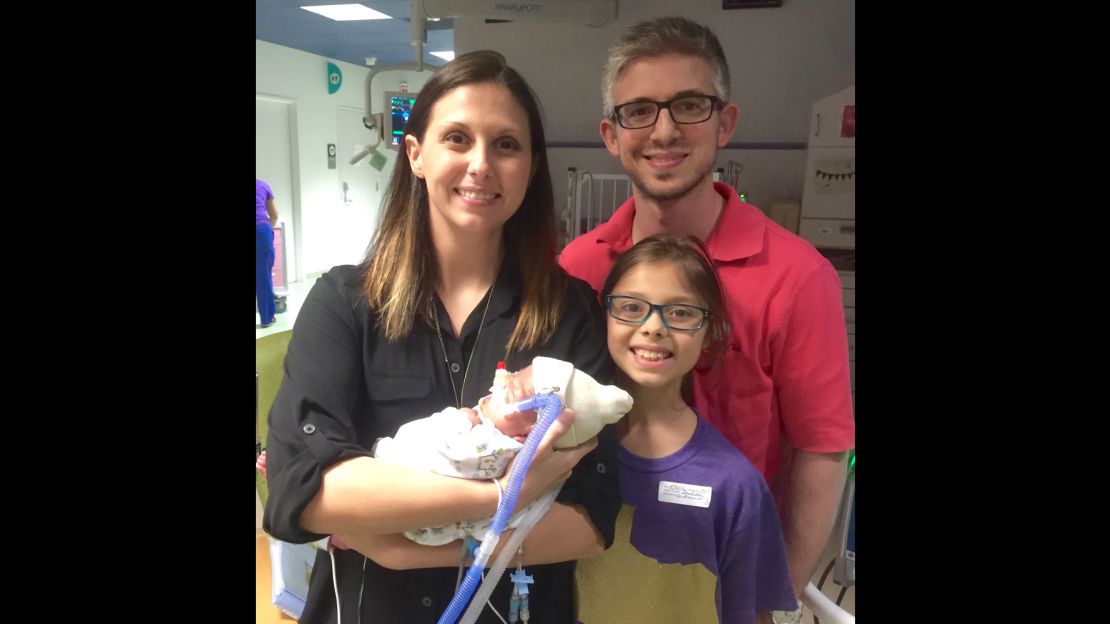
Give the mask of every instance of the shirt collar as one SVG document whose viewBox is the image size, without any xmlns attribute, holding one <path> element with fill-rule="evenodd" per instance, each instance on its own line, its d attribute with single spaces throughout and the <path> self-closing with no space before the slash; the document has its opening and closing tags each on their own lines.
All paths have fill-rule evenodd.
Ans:
<svg viewBox="0 0 1110 624">
<path fill-rule="evenodd" d="M 523 293 L 523 282 L 519 267 L 515 261 L 507 256 L 504 260 L 495 282 L 493 297 L 490 303 L 490 311 L 491 318 L 505 314 L 515 309 Z"/>
<path fill-rule="evenodd" d="M 714 190 L 727 201 L 706 243 L 710 256 L 717 261 L 728 261 L 744 259 L 757 254 L 763 249 L 766 225 L 761 212 L 752 205 L 741 202 L 735 190 L 725 183 L 714 182 Z M 616 253 L 622 253 L 632 245 L 631 234 L 635 211 L 635 198 L 631 197 L 618 208 L 609 220 L 595 230 L 596 242 L 607 245 Z"/>
<path fill-rule="evenodd" d="M 517 310 L 523 294 L 523 283 L 519 267 L 506 257 L 495 279 L 492 297 L 488 302 L 488 311 L 486 307 L 487 303 L 484 297 L 463 323 L 460 339 L 464 339 L 469 335 L 478 331 L 478 323 L 472 324 L 467 322 L 476 313 L 480 319 L 484 316 L 485 320 L 483 327 L 491 325 L 496 319 L 512 314 Z M 434 299 L 435 312 L 439 317 L 439 321 L 442 325 L 450 322 L 443 302 L 435 294 Z"/>
</svg>

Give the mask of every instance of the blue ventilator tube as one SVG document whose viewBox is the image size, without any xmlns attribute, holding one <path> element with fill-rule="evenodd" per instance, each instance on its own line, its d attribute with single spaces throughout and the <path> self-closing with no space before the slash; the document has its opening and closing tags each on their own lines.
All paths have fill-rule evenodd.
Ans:
<svg viewBox="0 0 1110 624">
<path fill-rule="evenodd" d="M 510 519 L 529 467 L 543 437 L 563 408 L 563 403 L 552 389 L 544 389 L 535 395 L 516 404 L 516 411 L 538 410 L 537 421 L 527 437 L 510 471 L 509 482 L 493 518 L 487 537 L 475 553 L 474 561 L 467 571 L 461 584 L 437 624 L 455 624 L 480 583 L 485 564 L 498 544 L 499 539 Z"/>
</svg>

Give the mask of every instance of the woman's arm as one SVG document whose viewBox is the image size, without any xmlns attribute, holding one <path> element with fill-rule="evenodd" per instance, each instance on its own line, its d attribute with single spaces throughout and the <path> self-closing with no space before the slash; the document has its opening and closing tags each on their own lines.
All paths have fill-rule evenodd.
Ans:
<svg viewBox="0 0 1110 624">
<path fill-rule="evenodd" d="M 364 368 L 365 333 L 371 325 L 367 309 L 350 303 L 359 296 L 351 284 L 357 273 L 352 269 L 330 271 L 315 284 L 299 314 L 284 365 L 285 375 L 269 416 L 266 475 L 270 493 L 265 512 L 264 527 L 273 537 L 294 543 L 313 541 L 334 533 L 393 533 L 408 529 L 436 526 L 493 514 L 499 497 L 496 486 L 487 482 L 453 478 L 389 464 L 371 457 L 366 441 L 367 404 L 367 374 Z M 520 498 L 521 506 L 534 499 L 559 478 L 564 478 L 583 453 L 551 453 L 549 445 L 542 445 Z M 565 431 L 565 425 L 557 424 L 552 431 Z"/>
<path fill-rule="evenodd" d="M 453 478 L 435 474 L 425 470 L 414 470 L 371 457 L 358 457 L 335 464 L 324 471 L 320 488 L 299 518 L 305 530 L 320 534 L 393 533 L 412 528 L 443 525 L 466 519 L 492 515 L 496 507 L 498 495 L 496 486 L 488 481 Z"/>
<path fill-rule="evenodd" d="M 602 537 L 595 529 L 586 512 L 580 506 L 555 503 L 525 539 L 523 547 L 523 565 L 547 564 L 595 556 L 603 551 Z M 462 555 L 461 539 L 439 546 L 424 546 L 411 541 L 401 533 L 385 534 L 342 534 L 345 547 L 355 550 L 384 567 L 397 570 L 458 566 Z M 497 547 L 488 560 L 487 566 L 495 561 L 507 542 L 513 530 L 509 529 L 502 534 Z M 468 567 L 473 561 L 468 557 L 464 563 Z"/>
<path fill-rule="evenodd" d="M 525 564 L 545 564 L 591 557 L 602 553 L 605 548 L 604 539 L 592 522 L 584 507 L 576 504 L 554 503 L 545 515 L 524 540 L 523 552 Z"/>
<path fill-rule="evenodd" d="M 498 487 L 488 481 L 455 478 L 403 467 L 370 457 L 357 457 L 334 465 L 324 471 L 321 487 L 300 516 L 301 524 L 308 531 L 323 534 L 386 534 L 431 526 L 440 526 L 464 520 L 494 516 L 498 502 Z M 566 432 L 573 419 L 573 411 L 566 410 L 557 417 L 538 447 L 517 500 L 516 509 L 520 509 L 540 496 L 554 483 L 569 476 L 575 465 L 596 446 L 596 441 L 560 451 L 552 450 L 553 441 Z M 508 472 L 501 478 L 502 488 L 508 488 Z"/>
</svg>

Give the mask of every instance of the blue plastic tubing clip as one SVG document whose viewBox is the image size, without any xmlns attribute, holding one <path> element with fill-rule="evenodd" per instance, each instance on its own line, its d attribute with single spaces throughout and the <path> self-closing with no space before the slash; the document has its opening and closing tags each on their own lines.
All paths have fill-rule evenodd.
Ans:
<svg viewBox="0 0 1110 624">
<path fill-rule="evenodd" d="M 514 463 L 510 474 L 508 486 L 495 513 L 488 536 L 479 549 L 460 586 L 446 609 L 436 624 L 456 624 L 481 581 L 481 575 L 486 562 L 494 550 L 501 535 L 507 525 L 534 455 L 544 435 L 563 408 L 563 402 L 549 389 L 516 404 L 517 411 L 538 410 L 538 417 Z"/>
</svg>

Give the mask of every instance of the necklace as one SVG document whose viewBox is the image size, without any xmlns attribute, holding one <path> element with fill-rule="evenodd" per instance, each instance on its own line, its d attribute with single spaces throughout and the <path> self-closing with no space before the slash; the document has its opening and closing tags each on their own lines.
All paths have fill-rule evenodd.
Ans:
<svg viewBox="0 0 1110 624">
<path fill-rule="evenodd" d="M 462 393 L 457 389 L 453 380 L 453 375 L 450 370 L 450 364 L 442 334 L 441 326 L 438 321 L 438 310 L 436 310 L 433 318 L 445 363 L 448 367 L 449 378 L 453 392 L 453 396 L 456 400 L 456 407 L 461 409 L 469 367 L 473 359 L 474 353 L 477 349 L 480 338 L 481 332 L 483 328 L 488 310 L 496 285 L 496 275 L 494 282 L 491 286 L 483 312 L 477 334 L 464 370 L 464 374 L 462 382 Z"/>
</svg>

